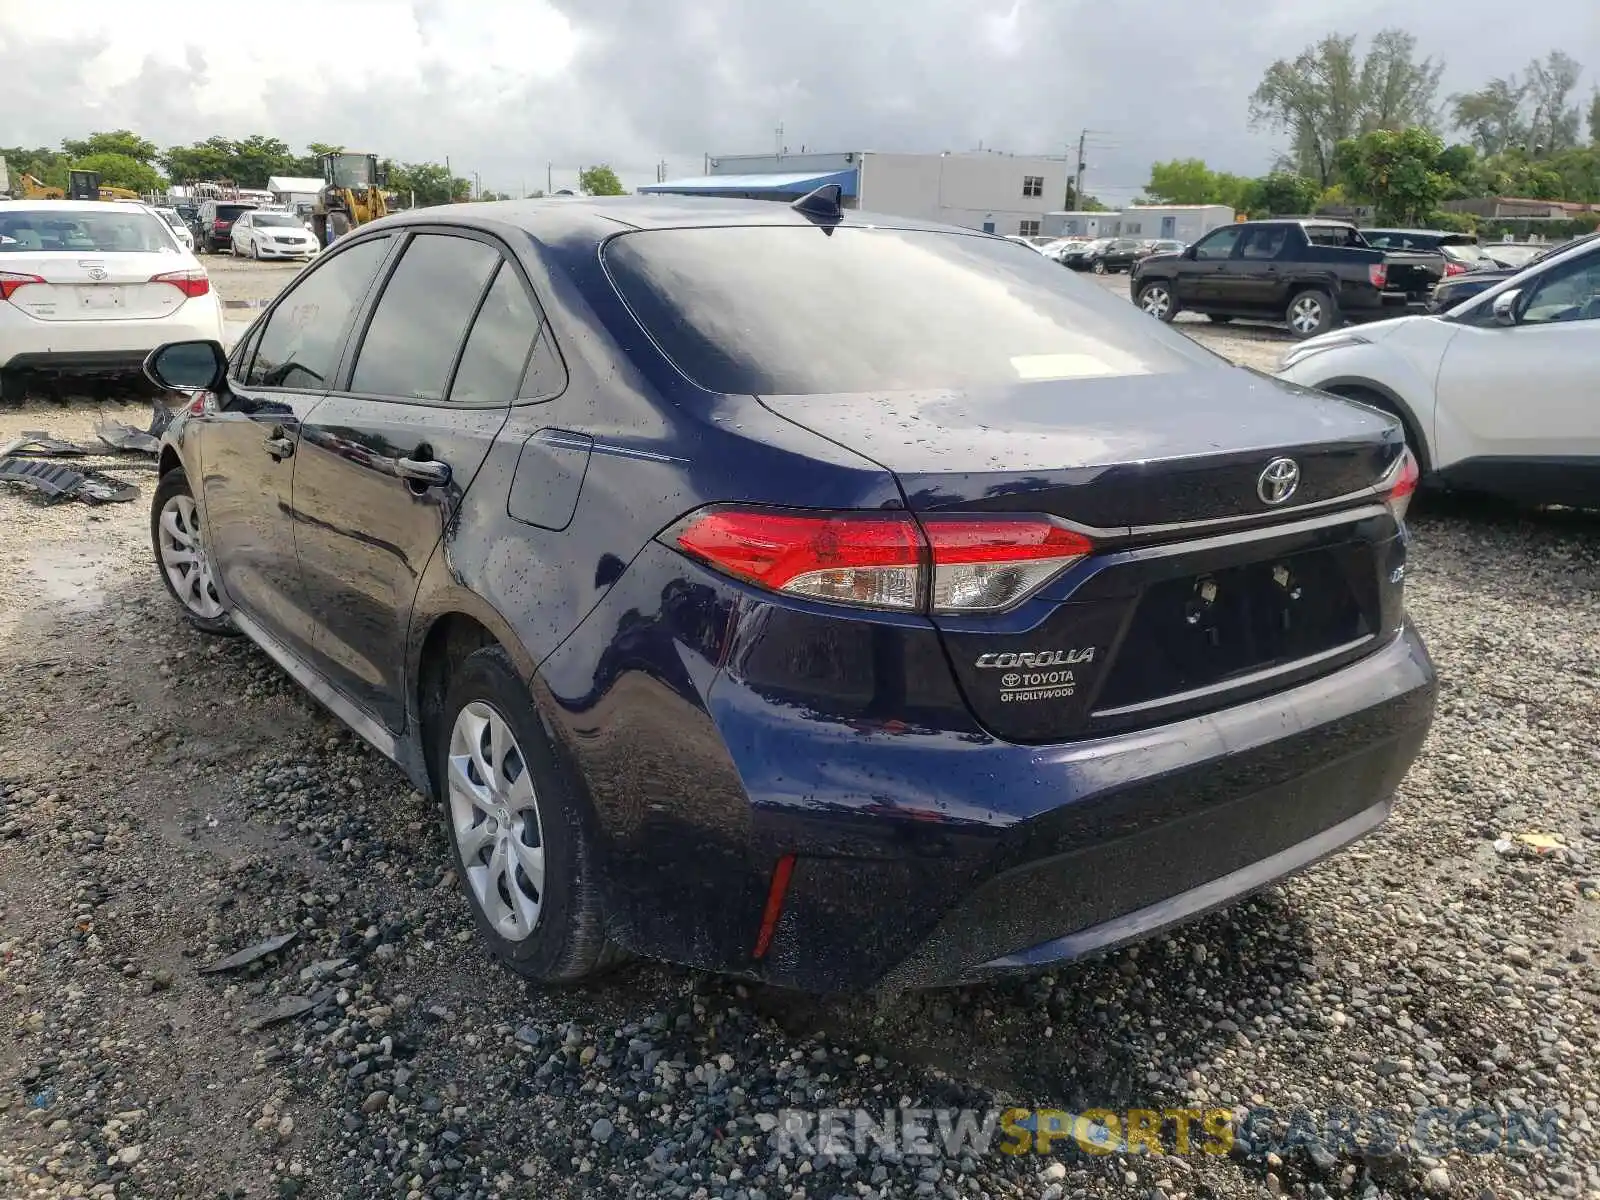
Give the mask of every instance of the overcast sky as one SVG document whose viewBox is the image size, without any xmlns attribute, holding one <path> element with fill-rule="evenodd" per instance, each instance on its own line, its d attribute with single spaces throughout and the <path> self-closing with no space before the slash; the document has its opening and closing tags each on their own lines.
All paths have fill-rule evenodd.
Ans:
<svg viewBox="0 0 1600 1200">
<path fill-rule="evenodd" d="M 555 186 L 570 185 L 580 164 L 609 160 L 629 185 L 652 181 L 660 159 L 671 177 L 701 174 L 703 154 L 770 151 L 780 121 L 788 149 L 967 150 L 981 145 L 1022 153 L 1063 153 L 1084 125 L 1093 129 L 1086 191 L 1114 201 L 1137 193 L 1152 161 L 1198 155 L 1214 167 L 1252 174 L 1266 170 L 1282 138 L 1248 127 L 1247 99 L 1268 64 L 1330 31 L 1366 34 L 1390 24 L 1409 28 L 1447 67 L 1441 94 L 1476 86 L 1558 46 L 1585 63 L 1582 98 L 1600 78 L 1600 1 L 1545 0 L 1524 19 L 1502 0 L 1285 0 L 1247 5 L 1236 0 L 787 0 L 264 0 L 232 6 L 129 0 L 0 0 L 0 144 L 51 144 L 98 129 L 131 127 L 163 145 L 264 132 L 292 143 L 323 140 L 405 161 L 440 160 L 498 190 L 543 186 L 547 162 L 556 164 Z"/>
</svg>

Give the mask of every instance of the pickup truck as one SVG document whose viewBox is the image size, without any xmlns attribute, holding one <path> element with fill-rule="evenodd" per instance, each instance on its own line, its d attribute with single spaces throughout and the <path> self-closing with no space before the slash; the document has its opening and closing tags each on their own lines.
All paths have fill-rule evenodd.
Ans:
<svg viewBox="0 0 1600 1200">
<path fill-rule="evenodd" d="M 1355 226 L 1337 221 L 1286 219 L 1240 222 L 1213 230 L 1181 253 L 1152 255 L 1139 262 L 1130 273 L 1131 297 L 1146 313 L 1169 322 L 1181 311 L 1199 312 L 1220 323 L 1235 317 L 1284 321 L 1295 338 L 1308 338 L 1332 329 L 1345 320 L 1369 320 L 1423 310 L 1444 269 L 1439 254 L 1381 250 L 1369 246 Z"/>
</svg>

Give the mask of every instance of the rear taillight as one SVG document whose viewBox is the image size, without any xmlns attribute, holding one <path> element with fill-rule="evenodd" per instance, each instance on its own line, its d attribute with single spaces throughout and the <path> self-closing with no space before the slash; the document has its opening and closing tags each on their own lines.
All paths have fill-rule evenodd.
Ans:
<svg viewBox="0 0 1600 1200">
<path fill-rule="evenodd" d="M 1384 262 L 1383 263 L 1369 264 L 1368 273 L 1370 284 L 1381 291 L 1387 284 L 1387 266 Z"/>
<path fill-rule="evenodd" d="M 1467 269 L 1464 265 L 1453 261 L 1447 261 L 1444 267 L 1444 275 L 1447 277 L 1460 275 L 1466 273 Z"/>
<path fill-rule="evenodd" d="M 150 283 L 166 283 L 176 287 L 189 299 L 205 295 L 210 291 L 209 278 L 203 269 L 168 272 L 151 277 Z"/>
<path fill-rule="evenodd" d="M 831 602 L 871 608 L 948 613 L 992 612 L 1014 606 L 1072 562 L 1092 552 L 1090 540 L 1042 516 L 934 515 L 920 522 L 910 514 L 877 512 L 806 512 L 716 507 L 692 514 L 667 534 L 667 540 L 685 553 L 735 578 L 778 592 Z"/>
<path fill-rule="evenodd" d="M 230 226 L 228 222 L 220 219 L 216 219 L 213 224 L 214 232 L 224 232 L 228 230 Z"/>
<path fill-rule="evenodd" d="M 1385 501 L 1397 522 L 1403 522 L 1412 497 L 1418 489 L 1420 482 L 1420 469 L 1417 460 L 1408 447 L 1386 482 Z"/>
<path fill-rule="evenodd" d="M 42 284 L 48 282 L 43 278 L 37 275 L 0 271 L 0 300 L 9 300 L 17 290 L 30 284 Z"/>
</svg>

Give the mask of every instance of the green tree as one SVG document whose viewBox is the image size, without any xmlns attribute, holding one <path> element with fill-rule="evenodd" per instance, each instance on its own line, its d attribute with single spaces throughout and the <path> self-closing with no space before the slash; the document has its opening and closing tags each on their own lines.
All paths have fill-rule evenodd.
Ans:
<svg viewBox="0 0 1600 1200">
<path fill-rule="evenodd" d="M 294 158 L 286 164 L 282 173 L 304 178 L 323 178 L 322 158 L 326 154 L 335 154 L 343 152 L 344 146 L 313 142 L 307 145 L 305 155 Z"/>
<path fill-rule="evenodd" d="M 71 162 L 71 169 L 98 172 L 101 185 L 131 189 L 141 193 L 165 190 L 166 181 L 154 167 L 123 154 L 104 152 L 87 155 Z"/>
<path fill-rule="evenodd" d="M 1450 177 L 1438 169 L 1438 161 L 1445 149 L 1441 138 L 1425 128 L 1412 127 L 1399 131 L 1377 129 L 1339 143 L 1335 150 L 1336 166 L 1355 193 L 1373 203 L 1380 223 L 1419 223 L 1435 210 L 1450 184 Z"/>
<path fill-rule="evenodd" d="M 278 138 L 256 134 L 234 143 L 229 169 L 230 176 L 240 187 L 265 188 L 270 176 L 289 174 L 294 158 L 288 145 Z"/>
<path fill-rule="evenodd" d="M 1354 36 L 1329 35 L 1291 60 L 1279 60 L 1270 65 L 1249 103 L 1252 122 L 1289 133 L 1293 148 L 1287 157 L 1297 171 L 1326 187 L 1334 181 L 1336 144 L 1372 130 L 1431 125 L 1439 79 L 1444 66 L 1430 58 L 1417 61 L 1415 37 L 1401 30 L 1385 29 L 1375 35 L 1365 56 L 1358 58 Z"/>
<path fill-rule="evenodd" d="M 145 165 L 154 163 L 159 153 L 157 146 L 152 142 L 126 129 L 106 132 L 96 132 L 82 140 L 64 140 L 62 146 L 67 155 L 74 159 L 81 159 L 100 154 L 113 154 L 123 156 Z"/>
<path fill-rule="evenodd" d="M 584 193 L 591 196 L 617 196 L 627 194 L 614 170 L 609 165 L 601 164 L 581 169 L 579 176 L 579 189 Z"/>
<path fill-rule="evenodd" d="M 235 151 L 234 143 L 230 139 L 214 136 L 202 142 L 197 142 L 185 147 L 169 147 L 161 157 L 161 161 L 171 179 L 176 183 L 185 184 L 191 181 L 219 180 L 230 177 Z"/>
<path fill-rule="evenodd" d="M 390 167 L 389 188 L 404 197 L 408 203 L 413 192 L 418 208 L 464 201 L 470 194 L 470 181 L 459 177 L 453 178 L 441 163 L 408 163 Z"/>
<path fill-rule="evenodd" d="M 1535 60 L 1528 65 L 1526 77 L 1532 112 L 1528 125 L 1529 148 L 1536 154 L 1550 154 L 1574 147 L 1579 143 L 1580 120 L 1576 106 L 1568 103 L 1582 70 L 1581 65 L 1561 50 L 1553 50 L 1543 61 Z"/>
<path fill-rule="evenodd" d="M 1512 76 L 1493 79 L 1476 91 L 1452 95 L 1449 100 L 1449 110 L 1455 127 L 1467 132 L 1473 145 L 1486 157 L 1502 153 L 1510 146 L 1520 144 L 1527 139 L 1527 124 L 1522 111 L 1529 87 Z"/>
<path fill-rule="evenodd" d="M 48 186 L 66 188 L 68 180 L 69 159 L 67 155 L 47 147 L 0 147 L 0 158 L 5 158 L 12 188 L 20 191 L 20 179 L 23 174 L 29 174 Z"/>
<path fill-rule="evenodd" d="M 1253 217 L 1309 215 L 1319 206 L 1323 190 L 1315 180 L 1294 172 L 1276 171 L 1250 182 L 1241 197 L 1245 210 Z"/>
<path fill-rule="evenodd" d="M 1175 204 L 1223 204 L 1238 208 L 1242 198 L 1251 181 L 1228 173 L 1211 171 L 1198 157 L 1152 164 L 1150 178 L 1144 190 L 1153 202 Z"/>
</svg>

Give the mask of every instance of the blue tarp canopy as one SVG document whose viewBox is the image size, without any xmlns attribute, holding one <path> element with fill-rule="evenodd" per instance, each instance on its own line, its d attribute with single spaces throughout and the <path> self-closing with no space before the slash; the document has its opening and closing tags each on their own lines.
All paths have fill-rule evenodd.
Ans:
<svg viewBox="0 0 1600 1200">
<path fill-rule="evenodd" d="M 643 193 L 658 193 L 671 194 L 800 196 L 824 185 L 837 184 L 845 197 L 857 195 L 857 171 L 852 168 L 833 172 L 808 172 L 779 174 L 715 175 L 687 178 L 640 186 L 637 190 Z"/>
</svg>

